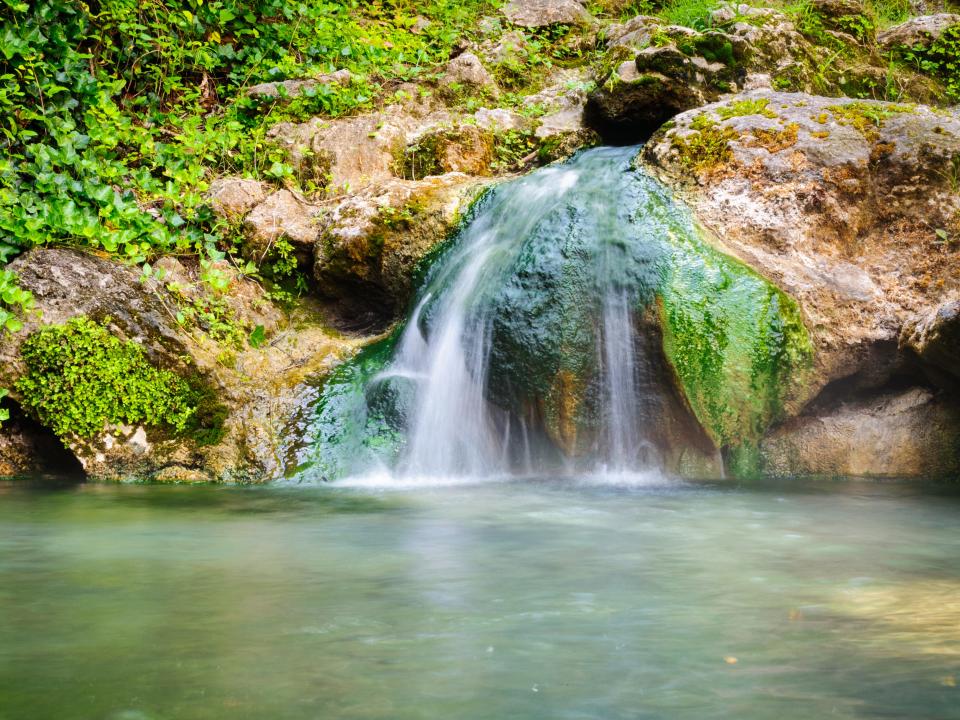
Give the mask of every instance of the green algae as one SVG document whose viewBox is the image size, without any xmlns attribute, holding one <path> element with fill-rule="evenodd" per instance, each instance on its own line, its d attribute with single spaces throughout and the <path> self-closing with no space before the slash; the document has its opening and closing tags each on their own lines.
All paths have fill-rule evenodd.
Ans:
<svg viewBox="0 0 960 720">
<path fill-rule="evenodd" d="M 398 455 L 403 443 L 404 408 L 410 389 L 401 381 L 376 378 L 388 365 L 400 333 L 399 328 L 384 338 L 364 347 L 352 358 L 335 369 L 324 381 L 316 408 L 313 429 L 314 440 L 312 456 L 301 469 L 311 468 L 325 481 L 345 476 L 358 467 L 370 467 L 389 464 Z"/>
<path fill-rule="evenodd" d="M 694 232 L 672 237 L 672 254 L 659 295 L 664 334 L 664 349 L 694 414 L 717 445 L 736 455 L 740 448 L 755 444 L 771 424 L 784 418 L 789 399 L 798 394 L 812 365 L 813 349 L 796 302 L 741 262 L 707 244 L 702 230 L 694 228 Z"/>
</svg>

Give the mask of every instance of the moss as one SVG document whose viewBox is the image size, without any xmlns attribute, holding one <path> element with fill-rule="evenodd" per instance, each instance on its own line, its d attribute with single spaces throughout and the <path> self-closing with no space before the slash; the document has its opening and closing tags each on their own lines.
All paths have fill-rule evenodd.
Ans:
<svg viewBox="0 0 960 720">
<path fill-rule="evenodd" d="M 795 123 L 791 123 L 779 130 L 773 129 L 755 129 L 751 130 L 751 134 L 754 138 L 755 144 L 765 148 L 772 153 L 779 152 L 796 144 L 799 126 Z"/>
<path fill-rule="evenodd" d="M 757 442 L 771 424 L 783 418 L 788 401 L 802 391 L 812 364 L 813 348 L 795 302 L 744 264 L 712 248 L 695 232 L 673 237 L 671 259 L 658 297 L 664 332 L 664 350 L 694 414 L 718 447 L 734 453 Z"/>
<path fill-rule="evenodd" d="M 200 379 L 188 382 L 175 373 L 152 366 L 138 343 L 117 338 L 103 325 L 81 315 L 62 325 L 42 327 L 24 341 L 20 351 L 27 370 L 15 385 L 24 408 L 61 438 L 90 437 L 103 430 L 106 425 L 124 423 L 161 427 L 178 432 L 203 431 L 203 441 L 220 439 L 225 412 Z"/>
<path fill-rule="evenodd" d="M 728 144 L 739 137 L 737 131 L 732 128 L 717 125 L 705 115 L 699 115 L 690 126 L 696 131 L 684 137 L 674 137 L 672 144 L 674 149 L 678 152 L 680 164 L 687 170 L 697 173 L 708 171 L 727 163 L 733 158 Z"/>
<path fill-rule="evenodd" d="M 873 142 L 879 138 L 879 129 L 883 128 L 887 119 L 895 115 L 903 113 L 912 113 L 915 108 L 909 105 L 881 104 L 858 101 L 840 105 L 834 105 L 827 108 L 841 125 L 851 126 L 861 133 L 868 141 Z"/>
<path fill-rule="evenodd" d="M 716 113 L 721 119 L 726 120 L 735 117 L 739 117 L 753 115 L 761 115 L 768 118 L 776 118 L 777 114 L 768 108 L 769 99 L 765 98 L 758 98 L 735 101 L 728 105 L 723 106 L 716 108 Z"/>
</svg>

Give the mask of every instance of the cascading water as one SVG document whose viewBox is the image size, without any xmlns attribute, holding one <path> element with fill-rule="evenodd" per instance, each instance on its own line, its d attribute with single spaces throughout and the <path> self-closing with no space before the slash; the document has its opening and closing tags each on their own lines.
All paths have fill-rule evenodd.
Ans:
<svg viewBox="0 0 960 720">
<path fill-rule="evenodd" d="M 661 451 L 680 437 L 713 460 L 717 453 L 690 412 L 691 405 L 701 423 L 715 411 L 724 422 L 742 421 L 714 397 L 727 377 L 752 383 L 767 418 L 780 397 L 774 383 L 760 388 L 756 368 L 778 367 L 796 333 L 785 296 L 741 265 L 704 244 L 690 215 L 652 178 L 632 166 L 637 148 L 598 148 L 581 153 L 570 161 L 494 187 L 478 202 L 459 232 L 431 263 L 406 324 L 387 339 L 369 347 L 332 374 L 321 391 L 307 472 L 328 479 L 383 470 L 396 477 L 468 477 L 590 471 L 630 472 L 661 464 Z M 668 368 L 664 352 L 669 343 L 674 355 Z M 687 399 L 678 396 L 674 377 L 681 383 Z M 704 363 L 691 362 L 692 351 L 704 356 Z M 759 424 L 752 414 L 743 423 Z"/>
</svg>

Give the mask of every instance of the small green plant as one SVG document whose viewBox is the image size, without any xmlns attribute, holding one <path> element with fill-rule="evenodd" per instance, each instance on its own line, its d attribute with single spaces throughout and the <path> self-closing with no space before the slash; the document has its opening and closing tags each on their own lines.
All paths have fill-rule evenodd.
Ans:
<svg viewBox="0 0 960 720">
<path fill-rule="evenodd" d="M 911 48 L 902 48 L 901 53 L 904 60 L 914 66 L 918 71 L 933 77 L 942 83 L 947 100 L 955 103 L 960 101 L 960 24 L 947 28 L 939 38 L 928 46 L 919 44 Z"/>
<path fill-rule="evenodd" d="M 34 303 L 32 293 L 19 287 L 16 276 L 13 272 L 0 268 L 0 336 L 5 332 L 18 332 L 22 327 L 22 322 L 17 313 L 30 310 Z"/>
<path fill-rule="evenodd" d="M 8 409 L 0 407 L 0 428 L 2 428 L 3 423 L 9 419 L 10 413 Z M 0 388 L 0 401 L 9 394 L 8 390 L 4 388 Z"/>
<path fill-rule="evenodd" d="M 755 115 L 761 115 L 768 118 L 776 118 L 777 114 L 768 108 L 769 102 L 768 98 L 759 98 L 735 101 L 728 105 L 718 107 L 716 110 L 717 115 L 724 120 L 736 117 Z"/>
<path fill-rule="evenodd" d="M 875 142 L 879 137 L 879 129 L 883 128 L 887 119 L 901 113 L 908 113 L 913 111 L 913 107 L 908 105 L 898 105 L 863 102 L 851 102 L 840 105 L 835 105 L 827 107 L 839 124 L 851 126 L 861 133 L 868 141 Z"/>
<path fill-rule="evenodd" d="M 198 393 L 182 378 L 171 371 L 159 369 L 150 364 L 142 347 L 133 341 L 124 341 L 112 334 L 105 326 L 81 315 L 62 325 L 47 326 L 36 331 L 24 341 L 20 351 L 27 371 L 15 384 L 22 406 L 61 438 L 86 438 L 103 431 L 108 424 L 127 423 L 162 427 L 181 432 L 189 427 L 198 407 Z"/>
</svg>

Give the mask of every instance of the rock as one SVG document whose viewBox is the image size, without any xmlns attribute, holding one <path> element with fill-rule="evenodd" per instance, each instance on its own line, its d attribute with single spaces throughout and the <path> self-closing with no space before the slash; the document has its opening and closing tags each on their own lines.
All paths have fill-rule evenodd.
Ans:
<svg viewBox="0 0 960 720">
<path fill-rule="evenodd" d="M 912 318 L 905 323 L 900 335 L 900 346 L 911 350 L 927 365 L 934 370 L 934 378 L 938 379 L 945 374 L 956 384 L 960 379 L 960 300 L 951 300 L 934 307 Z"/>
<path fill-rule="evenodd" d="M 503 12 L 509 21 L 515 25 L 532 28 L 546 27 L 554 24 L 573 25 L 586 25 L 592 23 L 594 19 L 579 0 L 512 0 L 504 7 Z"/>
<path fill-rule="evenodd" d="M 640 15 L 632 18 L 625 23 L 612 25 L 605 29 L 603 34 L 608 48 L 624 47 L 639 50 L 649 46 L 653 37 L 659 30 L 663 24 L 662 20 L 656 17 Z"/>
<path fill-rule="evenodd" d="M 761 444 L 763 471 L 774 476 L 811 476 L 844 477 L 857 476 L 936 479 L 955 478 L 960 472 L 960 405 L 946 396 L 921 388 L 910 389 L 843 403 L 838 407 L 793 419 L 770 434 Z"/>
<path fill-rule="evenodd" d="M 274 243 L 281 238 L 285 238 L 292 244 L 297 255 L 310 256 L 319 235 L 317 216 L 321 211 L 318 207 L 284 189 L 273 193 L 247 215 L 244 221 L 248 239 L 244 251 L 248 258 L 258 263 L 263 262 Z"/>
<path fill-rule="evenodd" d="M 352 74 L 345 68 L 332 73 L 321 75 L 314 78 L 261 83 L 250 87 L 246 91 L 246 96 L 261 101 L 277 99 L 291 99 L 322 85 L 333 85 L 348 86 L 352 80 Z"/>
<path fill-rule="evenodd" d="M 428 129 L 422 134 L 411 139 L 396 170 L 397 174 L 406 179 L 419 180 L 429 176 L 451 173 L 463 173 L 479 176 L 490 175 L 493 158 L 494 134 L 472 123 Z"/>
<path fill-rule="evenodd" d="M 792 407 L 793 414 L 818 395 L 844 397 L 870 377 L 870 386 L 880 388 L 902 371 L 917 384 L 927 381 L 918 370 L 903 370 L 904 357 L 895 350 L 904 323 L 920 314 L 925 316 L 944 301 L 960 298 L 960 246 L 943 242 L 933 228 L 960 230 L 960 200 L 946 170 L 960 154 L 960 115 L 926 107 L 759 91 L 737 96 L 679 116 L 647 144 L 642 157 L 649 167 L 685 196 L 701 223 L 712 230 L 719 247 L 740 258 L 799 301 L 815 348 L 815 367 L 805 391 Z M 877 352 L 888 345 L 894 352 Z"/>
<path fill-rule="evenodd" d="M 464 86 L 483 91 L 493 98 L 498 96 L 499 92 L 495 82 L 478 57 L 471 52 L 464 52 L 449 61 L 444 74 L 440 80 L 441 87 L 449 90 L 457 85 Z"/>
<path fill-rule="evenodd" d="M 245 178 L 225 177 L 215 179 L 211 184 L 207 194 L 207 198 L 215 212 L 222 217 L 232 220 L 241 218 L 254 207 L 263 201 L 270 192 L 270 187 L 266 184 L 259 181 Z"/>
<path fill-rule="evenodd" d="M 323 217 L 320 237 L 315 250 L 314 272 L 320 291 L 326 296 L 346 304 L 347 314 L 354 313 L 358 327 L 368 327 L 392 319 L 404 309 L 411 293 L 412 273 L 417 262 L 446 238 L 482 187 L 482 183 L 462 173 L 453 172 L 416 181 L 395 179 L 354 193 L 336 204 Z"/>
<path fill-rule="evenodd" d="M 838 31 L 863 34 L 869 30 L 872 34 L 872 23 L 867 20 L 868 10 L 862 0 L 815 0 L 812 4 L 814 10 L 818 15 L 826 28 Z M 850 37 L 854 44 L 858 41 L 858 37 Z"/>
<path fill-rule="evenodd" d="M 199 444 L 194 438 L 149 426 L 111 425 L 94 438 L 62 438 L 89 476 L 104 479 L 149 479 L 177 474 L 183 479 L 263 481 L 283 473 L 287 461 L 284 452 L 291 441 L 285 431 L 308 393 L 304 387 L 309 375 L 326 371 L 351 348 L 352 342 L 334 339 L 314 316 L 304 312 L 297 315 L 298 333 L 285 328 L 283 317 L 266 298 L 261 287 L 222 264 L 218 268 L 230 282 L 230 292 L 216 298 L 199 280 L 200 270 L 167 256 L 155 265 L 164 272 L 163 278 L 140 281 L 140 269 L 76 250 L 39 247 L 17 258 L 9 267 L 19 275 L 21 286 L 32 292 L 41 315 L 28 315 L 23 329 L 0 346 L 0 386 L 10 388 L 13 402 L 20 403 L 14 385 L 25 370 L 19 351 L 21 343 L 42 325 L 61 324 L 81 314 L 99 321 L 110 318 L 108 329 L 115 335 L 141 344 L 150 363 L 207 384 L 224 414 L 222 439 L 209 445 Z M 232 345 L 213 339 L 199 318 L 178 323 L 176 313 L 199 307 L 233 322 L 243 342 Z M 262 325 L 270 343 L 258 349 L 247 346 L 246 335 L 257 325 Z M 34 425 L 28 441 L 52 448 L 50 432 Z M 9 457 L 0 443 L 0 462 Z"/>
<path fill-rule="evenodd" d="M 499 108 L 492 109 L 482 108 L 474 113 L 473 117 L 476 123 L 477 127 L 496 132 L 526 130 L 532 125 L 532 121 L 528 118 L 515 112 Z"/>
<path fill-rule="evenodd" d="M 886 50 L 894 50 L 905 47 L 910 48 L 917 46 L 928 47 L 941 37 L 946 30 L 952 27 L 960 25 L 960 15 L 951 13 L 932 14 L 913 18 L 879 33 L 877 40 L 879 45 Z"/>
</svg>

